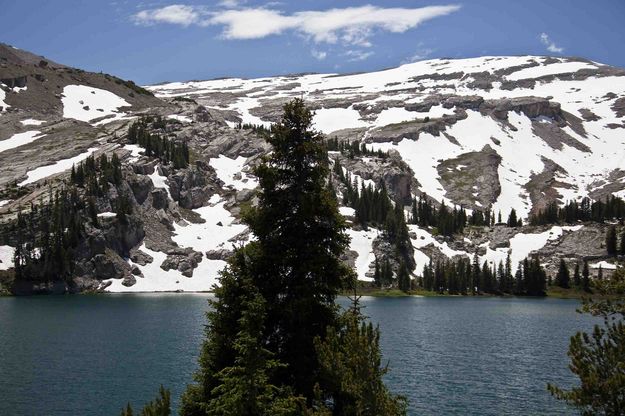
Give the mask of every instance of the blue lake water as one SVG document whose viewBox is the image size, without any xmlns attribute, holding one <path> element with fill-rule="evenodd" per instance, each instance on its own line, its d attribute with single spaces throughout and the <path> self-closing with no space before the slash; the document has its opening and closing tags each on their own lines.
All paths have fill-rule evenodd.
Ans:
<svg viewBox="0 0 625 416">
<path fill-rule="evenodd" d="M 161 383 L 170 388 L 175 405 L 196 367 L 197 356 L 203 336 L 207 294 L 144 294 L 137 295 L 52 296 L 16 298 L 0 298 L 0 415 L 117 415 L 126 402 L 131 401 L 136 408 L 154 397 Z M 567 349 L 570 336 L 579 330 L 590 330 L 594 320 L 575 312 L 579 302 L 568 300 L 545 299 L 456 298 L 363 298 L 364 313 L 380 325 L 383 353 L 391 369 L 386 381 L 392 390 L 410 398 L 410 415 L 431 415 L 576 414 L 546 392 L 547 381 L 567 386 L 576 381 L 568 369 Z"/>
</svg>

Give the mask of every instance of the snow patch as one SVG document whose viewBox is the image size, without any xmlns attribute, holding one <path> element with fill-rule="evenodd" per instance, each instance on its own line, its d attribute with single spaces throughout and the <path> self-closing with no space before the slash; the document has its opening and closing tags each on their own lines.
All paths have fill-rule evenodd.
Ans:
<svg viewBox="0 0 625 416">
<path fill-rule="evenodd" d="M 45 121 L 38 120 L 34 119 L 26 119 L 20 121 L 23 125 L 28 126 L 32 125 L 37 126 L 45 123 Z"/>
<path fill-rule="evenodd" d="M 371 228 L 367 231 L 363 230 L 357 231 L 349 228 L 346 232 L 351 239 L 349 248 L 357 253 L 357 257 L 355 263 L 355 267 L 358 280 L 365 281 L 373 281 L 373 277 L 367 277 L 366 274 L 369 270 L 371 265 L 375 260 L 375 256 L 372 249 L 373 242 L 379 232 L 375 229 Z"/>
<path fill-rule="evenodd" d="M 617 265 L 608 262 L 604 260 L 593 264 L 588 265 L 594 269 L 599 269 L 600 267 L 605 270 L 616 270 L 617 266 Z"/>
<path fill-rule="evenodd" d="M 128 102 L 110 91 L 82 85 L 69 85 L 63 88 L 63 96 L 62 100 L 63 108 L 63 117 L 88 122 L 94 119 L 106 116 L 114 116 L 113 120 L 122 117 L 126 114 L 118 112 L 119 107 L 127 107 L 131 105 Z M 109 123 L 113 119 L 108 119 L 104 121 Z"/>
<path fill-rule="evenodd" d="M 330 133 L 341 129 L 367 127 L 370 124 L 360 118 L 359 112 L 351 107 L 348 108 L 323 108 L 316 111 L 313 120 L 313 127 L 325 133 Z"/>
<path fill-rule="evenodd" d="M 174 115 L 168 115 L 167 118 L 179 121 L 185 123 L 192 123 L 193 121 L 193 119 L 191 117 L 182 115 L 172 114 Z"/>
<path fill-rule="evenodd" d="M 7 270 L 14 266 L 13 258 L 15 249 L 13 247 L 6 245 L 0 245 L 0 270 Z"/>
<path fill-rule="evenodd" d="M 168 177 L 160 175 L 159 171 L 158 170 L 158 165 L 154 167 L 154 171 L 151 175 L 147 175 L 152 181 L 155 188 L 162 188 L 166 190 L 168 195 L 169 199 L 172 199 L 171 194 L 170 188 L 167 182 L 167 178 Z"/>
<path fill-rule="evenodd" d="M 5 140 L 0 140 L 0 152 L 8 150 L 28 144 L 33 142 L 45 136 L 45 134 L 43 134 L 39 131 L 29 131 L 15 134 L 10 138 Z"/>
<path fill-rule="evenodd" d="M 258 180 L 243 171 L 247 158 L 240 156 L 235 159 L 232 159 L 224 155 L 221 155 L 217 158 L 210 158 L 209 163 L 215 170 L 219 179 L 223 181 L 226 186 L 239 190 L 246 189 L 255 189 L 258 185 Z"/>
<path fill-rule="evenodd" d="M 102 212 L 104 213 L 99 213 L 98 212 L 97 217 L 106 218 L 115 217 L 117 214 L 113 212 Z"/>
<path fill-rule="evenodd" d="M 58 161 L 50 165 L 43 166 L 27 172 L 27 179 L 19 183 L 18 186 L 22 186 L 36 182 L 41 179 L 69 170 L 74 165 L 84 160 L 99 148 L 90 148 L 86 151 L 74 157 Z"/>
</svg>

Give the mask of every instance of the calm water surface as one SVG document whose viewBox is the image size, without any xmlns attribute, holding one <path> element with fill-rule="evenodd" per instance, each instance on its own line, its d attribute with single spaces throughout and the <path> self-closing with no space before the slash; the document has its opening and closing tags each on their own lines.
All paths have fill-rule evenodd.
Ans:
<svg viewBox="0 0 625 416">
<path fill-rule="evenodd" d="M 131 401 L 136 407 L 154 397 L 161 383 L 171 389 L 175 407 L 196 366 L 197 356 L 203 335 L 207 295 L 163 294 L 137 295 L 58 296 L 15 298 L 0 298 L 0 415 L 117 415 L 126 402 Z M 383 352 L 391 367 L 387 380 L 392 390 L 410 398 L 410 415 L 456 414 L 461 415 L 480 415 L 575 414 L 550 397 L 545 388 L 548 381 L 568 386 L 576 381 L 568 370 L 567 350 L 569 338 L 576 330 L 590 330 L 593 320 L 576 313 L 577 301 L 548 299 L 402 298 L 363 298 L 364 312 L 381 327 Z"/>
</svg>

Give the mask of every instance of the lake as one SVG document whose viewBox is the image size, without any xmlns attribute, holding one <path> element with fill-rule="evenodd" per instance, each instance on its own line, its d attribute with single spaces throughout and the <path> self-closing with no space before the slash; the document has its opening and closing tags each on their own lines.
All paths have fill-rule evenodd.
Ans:
<svg viewBox="0 0 625 416">
<path fill-rule="evenodd" d="M 137 294 L 131 295 L 89 295 L 0 298 L 0 415 L 117 415 L 128 400 L 136 407 L 155 397 L 160 383 L 171 389 L 175 407 L 196 366 L 197 355 L 203 336 L 207 294 Z M 569 386 L 576 381 L 568 369 L 567 349 L 570 336 L 578 330 L 590 330 L 594 320 L 574 312 L 580 303 L 572 300 L 511 298 L 363 298 L 364 313 L 380 326 L 383 353 L 390 366 L 387 383 L 393 391 L 410 398 L 410 415 L 429 415 L 576 414 L 546 392 L 546 382 Z"/>
</svg>

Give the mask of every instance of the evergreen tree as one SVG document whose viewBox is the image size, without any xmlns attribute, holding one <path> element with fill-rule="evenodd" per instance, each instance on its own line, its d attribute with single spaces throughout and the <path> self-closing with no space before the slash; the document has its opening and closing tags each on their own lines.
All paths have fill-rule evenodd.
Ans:
<svg viewBox="0 0 625 416">
<path fill-rule="evenodd" d="M 569 272 L 568 268 L 564 259 L 560 259 L 559 269 L 556 276 L 556 285 L 563 288 L 569 288 L 569 283 L 570 279 Z"/>
<path fill-rule="evenodd" d="M 582 311 L 603 318 L 603 325 L 596 325 L 591 333 L 579 332 L 571 338 L 568 354 L 571 359 L 570 369 L 579 379 L 580 383 L 568 390 L 549 384 L 548 389 L 555 397 L 566 402 L 580 410 L 582 415 L 603 415 L 612 416 L 623 415 L 625 410 L 625 303 L 621 300 L 613 302 L 599 302 L 585 301 Z M 608 294 L 614 294 L 606 285 L 607 290 L 600 286 L 600 290 Z"/>
<path fill-rule="evenodd" d="M 608 229 L 606 236 L 606 248 L 608 255 L 612 255 L 612 256 L 617 254 L 617 241 L 616 230 L 614 226 L 610 226 Z"/>
<path fill-rule="evenodd" d="M 171 415 L 171 407 L 170 392 L 161 385 L 159 391 L 159 395 L 157 398 L 145 405 L 140 414 L 140 416 L 167 416 Z M 125 409 L 122 409 L 121 416 L 133 416 L 133 411 L 131 405 L 128 403 Z"/>
<path fill-rule="evenodd" d="M 582 274 L 583 279 L 582 280 L 582 286 L 584 291 L 589 292 L 590 292 L 590 279 L 589 274 L 590 276 L 588 263 L 585 259 L 584 262 Z"/>
<path fill-rule="evenodd" d="M 398 288 L 404 292 L 408 292 L 411 288 L 411 284 L 410 275 L 407 267 L 405 263 L 403 261 L 400 266 L 397 279 L 398 281 Z"/>
<path fill-rule="evenodd" d="M 266 136 L 274 151 L 255 169 L 261 188 L 258 205 L 245 212 L 242 217 L 257 238 L 235 252 L 221 276 L 208 317 L 205 340 L 200 357 L 200 368 L 195 377 L 197 383 L 189 386 L 182 399 L 181 416 L 206 415 L 212 404 L 236 403 L 236 391 L 248 391 L 252 379 L 262 388 L 255 393 L 276 391 L 271 385 L 288 395 L 286 402 L 292 404 L 302 395 L 309 406 L 322 396 L 321 404 L 338 403 L 349 394 L 341 389 L 349 387 L 343 384 L 337 387 L 324 376 L 326 370 L 320 346 L 335 333 L 344 333 L 349 328 L 339 315 L 335 300 L 340 290 L 354 284 L 354 272 L 339 259 L 348 245 L 344 219 L 338 212 L 338 203 L 327 182 L 329 171 L 327 155 L 321 136 L 310 129 L 313 116 L 300 99 L 285 104 L 283 120 L 271 128 L 271 134 Z M 254 332 L 247 329 L 248 299 L 256 299 L 263 305 L 265 316 L 261 330 Z M 356 371 L 360 373 L 364 367 L 381 384 L 380 371 L 368 366 L 352 369 L 349 360 L 344 372 Z M 251 339 L 264 350 L 256 350 L 264 359 L 251 359 Z M 241 387 L 229 382 L 230 377 L 238 378 L 243 371 L 248 377 Z M 262 393 L 254 399 L 258 406 L 266 402 Z M 380 353 L 377 343 L 366 346 L 370 351 Z M 397 412 L 388 414 L 405 414 L 400 407 Z M 365 398 L 354 398 L 357 403 Z"/>
<path fill-rule="evenodd" d="M 620 237 L 620 249 L 619 254 L 625 256 L 625 230 L 623 230 Z"/>
<path fill-rule="evenodd" d="M 221 370 L 217 375 L 220 384 L 211 391 L 212 398 L 208 406 L 208 415 L 215 416 L 227 416 L 231 415 L 250 416 L 294 415 L 304 413 L 306 401 L 303 397 L 296 397 L 291 394 L 289 388 L 273 385 L 270 381 L 270 375 L 277 369 L 286 366 L 273 358 L 273 354 L 263 346 L 262 340 L 264 327 L 264 322 L 266 318 L 264 300 L 248 279 L 244 283 L 244 293 L 241 300 L 241 316 L 238 322 L 239 328 L 234 344 L 235 356 L 234 364 Z"/>
<path fill-rule="evenodd" d="M 517 227 L 518 225 L 517 215 L 515 210 L 516 209 L 512 208 L 509 215 L 507 223 L 508 228 L 509 227 Z"/>
<path fill-rule="evenodd" d="M 322 370 L 322 378 L 327 390 L 331 395 L 334 415 L 361 416 L 402 415 L 406 413 L 406 402 L 404 398 L 392 395 L 382 381 L 382 377 L 388 372 L 387 367 L 381 365 L 381 357 L 379 345 L 380 330 L 369 323 L 365 323 L 359 311 L 348 310 L 343 315 L 344 324 L 340 326 L 340 331 L 330 326 L 325 341 L 318 339 L 316 343 Z"/>
<path fill-rule="evenodd" d="M 580 271 L 579 262 L 576 262 L 574 271 L 574 275 L 573 279 L 574 285 L 576 288 L 580 288 L 581 286 L 581 276 Z"/>
<path fill-rule="evenodd" d="M 377 287 L 381 287 L 382 285 L 382 278 L 380 266 L 376 256 L 375 262 L 374 273 L 374 282 Z"/>
</svg>

